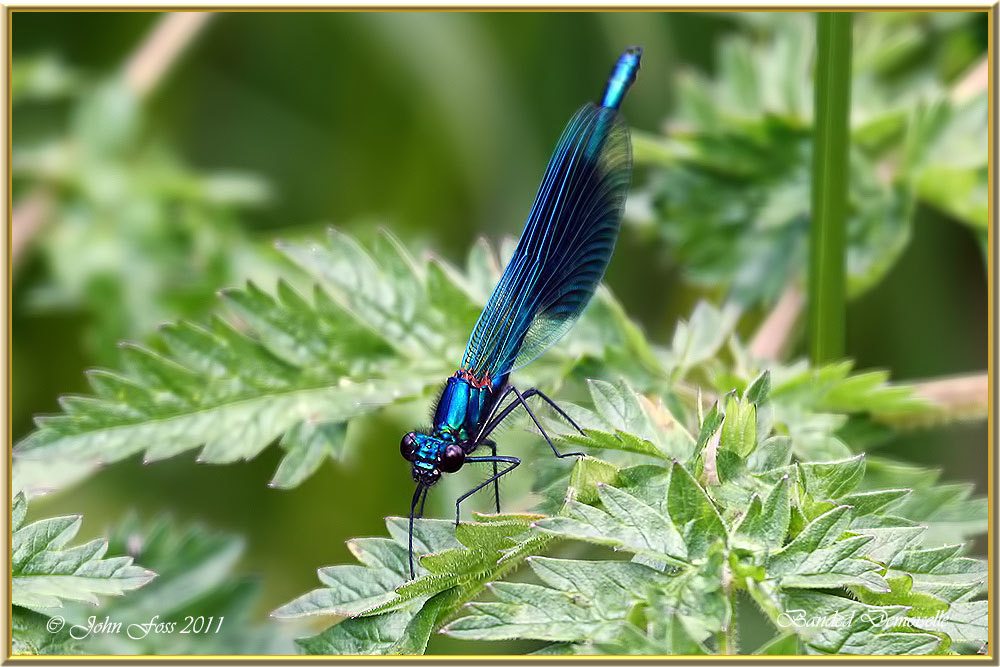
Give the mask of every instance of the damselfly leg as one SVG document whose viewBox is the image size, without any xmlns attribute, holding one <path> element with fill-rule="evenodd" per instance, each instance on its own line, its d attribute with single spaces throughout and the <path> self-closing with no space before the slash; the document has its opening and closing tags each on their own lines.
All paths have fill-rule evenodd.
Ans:
<svg viewBox="0 0 1000 667">
<path fill-rule="evenodd" d="M 496 513 L 500 514 L 499 484 L 498 480 L 499 478 L 497 461 L 493 461 L 493 479 L 495 502 Z M 497 448 L 496 443 L 491 440 L 486 440 L 482 443 L 490 447 L 493 457 L 497 457 Z"/>
<path fill-rule="evenodd" d="M 466 499 L 478 491 L 491 483 L 497 483 L 499 478 L 515 469 L 521 462 L 520 458 L 507 456 L 490 456 L 474 457 L 470 456 L 465 458 L 465 463 L 493 463 L 495 471 L 497 468 L 497 463 L 507 463 L 511 465 L 496 473 L 489 479 L 483 482 L 458 498 L 456 502 L 456 527 L 460 522 L 460 504 Z"/>
<path fill-rule="evenodd" d="M 412 498 L 409 516 L 409 566 L 411 579 L 415 577 L 415 570 L 413 556 L 413 529 L 415 513 L 418 503 L 420 507 L 418 516 L 422 516 L 424 508 L 424 504 L 429 487 L 418 484 Z"/>
<path fill-rule="evenodd" d="M 512 385 L 508 386 L 497 402 L 497 406 L 501 404 L 508 394 L 513 393 L 516 398 L 489 420 L 480 433 L 479 438 L 487 437 L 518 405 L 522 405 L 558 459 L 572 456 L 585 456 L 584 452 L 576 452 L 560 453 L 534 413 L 529 406 L 526 399 L 537 395 L 550 406 L 582 435 L 585 435 L 581 427 L 549 397 L 535 388 L 531 388 L 522 393 Z"/>
</svg>

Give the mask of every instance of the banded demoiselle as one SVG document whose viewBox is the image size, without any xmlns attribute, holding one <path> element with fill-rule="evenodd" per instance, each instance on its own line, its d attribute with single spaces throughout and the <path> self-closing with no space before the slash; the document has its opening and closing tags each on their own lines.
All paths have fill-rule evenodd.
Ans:
<svg viewBox="0 0 1000 667">
<path fill-rule="evenodd" d="M 508 381 L 510 373 L 537 358 L 570 328 L 591 299 L 604 274 L 616 242 L 631 175 L 631 147 L 628 129 L 618 110 L 637 74 L 642 51 L 638 46 L 624 50 L 613 69 L 599 103 L 587 103 L 576 112 L 564 130 L 550 159 L 517 247 L 471 334 L 460 369 L 449 378 L 436 408 L 430 432 L 409 432 L 401 439 L 401 454 L 412 463 L 412 476 L 417 484 L 409 513 L 409 566 L 413 578 L 413 521 L 422 516 L 427 492 L 445 473 L 454 473 L 467 463 L 492 464 L 493 476 L 456 499 L 456 526 L 460 519 L 460 505 L 468 496 L 493 483 L 497 513 L 500 509 L 498 480 L 520 464 L 520 458 L 497 455 L 496 444 L 487 437 L 518 405 L 523 407 L 557 457 L 584 456 L 581 452 L 560 453 L 526 401 L 536 395 L 582 433 L 580 427 L 552 400 L 534 387 L 521 391 Z M 472 456 L 481 446 L 490 449 L 489 456 Z"/>
</svg>

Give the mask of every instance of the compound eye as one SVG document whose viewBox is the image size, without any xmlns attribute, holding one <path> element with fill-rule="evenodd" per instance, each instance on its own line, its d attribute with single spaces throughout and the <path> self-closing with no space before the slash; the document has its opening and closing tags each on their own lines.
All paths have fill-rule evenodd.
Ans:
<svg viewBox="0 0 1000 667">
<path fill-rule="evenodd" d="M 465 453 L 461 446 L 454 444 L 446 446 L 438 467 L 445 472 L 451 473 L 455 472 L 461 468 L 464 462 L 465 457 Z"/>
<path fill-rule="evenodd" d="M 403 436 L 400 445 L 400 451 L 403 458 L 409 461 L 412 461 L 415 453 L 415 433 L 411 432 Z"/>
</svg>

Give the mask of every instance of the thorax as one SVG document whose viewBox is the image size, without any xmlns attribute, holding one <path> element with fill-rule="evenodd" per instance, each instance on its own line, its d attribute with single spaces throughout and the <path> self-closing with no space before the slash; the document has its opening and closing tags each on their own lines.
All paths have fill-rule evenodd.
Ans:
<svg viewBox="0 0 1000 667">
<path fill-rule="evenodd" d="M 466 371 L 461 370 L 449 378 L 443 391 L 435 413 L 433 427 L 435 436 L 443 440 L 465 443 L 474 438 L 489 415 L 506 382 L 506 376 L 494 382 L 489 379 L 478 380 Z"/>
</svg>

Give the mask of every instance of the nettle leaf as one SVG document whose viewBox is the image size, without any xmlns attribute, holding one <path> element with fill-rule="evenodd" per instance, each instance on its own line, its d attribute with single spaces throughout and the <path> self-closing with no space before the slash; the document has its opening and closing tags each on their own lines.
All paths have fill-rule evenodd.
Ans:
<svg viewBox="0 0 1000 667">
<path fill-rule="evenodd" d="M 159 575 L 154 581 L 129 595 L 104 601 L 96 608 L 70 603 L 61 613 L 69 624 L 87 625 L 90 616 L 107 617 L 127 628 L 132 624 L 146 624 L 155 617 L 161 622 L 177 624 L 173 633 L 150 633 L 135 639 L 126 633 L 95 633 L 82 640 L 80 647 L 91 654 L 156 654 L 160 655 L 251 654 L 288 653 L 291 649 L 291 640 L 277 633 L 275 627 L 257 624 L 250 619 L 261 587 L 255 577 L 238 575 L 235 570 L 245 547 L 241 538 L 194 525 L 180 525 L 165 517 L 145 525 L 133 516 L 116 525 L 109 536 L 109 552 L 133 557 L 155 569 Z M 210 628 L 202 632 L 193 632 L 188 616 L 203 617 Z"/>
<path fill-rule="evenodd" d="M 772 369 L 772 387 L 770 395 L 778 413 L 775 419 L 788 422 L 788 415 L 795 415 L 796 411 L 805 410 L 820 413 L 869 414 L 878 419 L 890 421 L 909 415 L 920 415 L 934 413 L 934 406 L 924 399 L 915 395 L 909 386 L 888 383 L 888 373 L 884 371 L 869 371 L 852 375 L 853 361 L 841 361 L 811 369 L 804 361 Z"/>
<path fill-rule="evenodd" d="M 481 521 L 456 525 L 449 521 L 420 519 L 414 523 L 414 549 L 418 578 L 409 580 L 407 519 L 397 518 L 386 520 L 391 538 L 363 538 L 350 541 L 348 546 L 363 565 L 344 565 L 322 568 L 319 573 L 324 586 L 288 603 L 271 613 L 276 619 L 318 615 L 336 615 L 350 617 L 315 636 L 296 641 L 300 649 L 307 654 L 399 654 L 422 653 L 430 633 L 454 613 L 458 605 L 479 593 L 487 583 L 516 567 L 529 556 L 542 550 L 553 538 L 530 532 L 530 525 L 540 515 L 476 515 Z"/>
<path fill-rule="evenodd" d="M 749 507 L 734 532 L 734 537 L 771 550 L 780 548 L 788 531 L 791 514 L 789 477 L 785 474 L 771 491 L 763 503 L 758 495 L 754 495 Z"/>
<path fill-rule="evenodd" d="M 727 497 L 715 498 L 678 462 L 667 468 L 652 463 L 623 469 L 584 502 L 568 502 L 563 514 L 534 522 L 538 529 L 567 538 L 634 553 L 632 565 L 649 568 L 649 586 L 604 607 L 615 612 L 604 616 L 576 597 L 566 583 L 494 585 L 499 601 L 471 605 L 471 613 L 446 626 L 447 633 L 470 639 L 532 638 L 552 641 L 547 653 L 576 654 L 647 653 L 668 648 L 676 628 L 653 627 L 652 618 L 673 619 L 683 631 L 676 643 L 688 654 L 713 651 L 713 635 L 728 625 L 732 610 L 725 589 L 747 589 L 782 632 L 792 630 L 797 639 L 774 648 L 815 653 L 903 654 L 947 652 L 955 641 L 971 644 L 982 634 L 985 606 L 973 598 L 983 589 L 984 563 L 960 556 L 958 547 L 933 552 L 917 549 L 925 528 L 912 520 L 882 512 L 897 509 L 910 492 L 906 489 L 855 491 L 865 473 L 863 456 L 840 461 L 783 466 L 758 473 L 745 470 L 739 481 L 755 487 L 747 505 Z M 858 600 L 829 593 L 836 590 L 852 592 Z"/>
<path fill-rule="evenodd" d="M 816 463 L 799 463 L 800 477 L 805 487 L 806 492 L 818 499 L 836 499 L 840 498 L 855 488 L 864 475 L 864 455 L 859 455 L 846 460 Z"/>
<path fill-rule="evenodd" d="M 52 617 L 13 604 L 11 620 L 12 637 L 11 656 L 38 655 L 58 656 L 83 654 L 78 641 L 69 636 L 68 632 L 52 632 L 50 624 Z"/>
<path fill-rule="evenodd" d="M 972 484 L 949 484 L 940 482 L 941 470 L 932 470 L 910 464 L 868 457 L 868 475 L 864 486 L 873 488 L 877 485 L 893 482 L 911 488 L 911 493 L 892 506 L 893 514 L 905 517 L 926 527 L 922 540 L 923 545 L 936 546 L 945 543 L 963 542 L 970 537 L 984 532 L 988 514 L 986 497 L 972 497 L 974 489 Z"/>
<path fill-rule="evenodd" d="M 119 557 L 105 558 L 108 548 L 107 540 L 99 539 L 74 547 L 66 547 L 79 530 L 82 520 L 79 515 L 48 518 L 24 525 L 25 501 L 23 494 L 19 494 L 14 503 L 14 529 L 11 542 L 12 603 L 21 607 L 40 608 L 62 607 L 65 601 L 77 600 L 97 604 L 99 595 L 118 595 L 145 585 L 154 579 L 157 574 L 134 564 L 131 557 Z"/>
<path fill-rule="evenodd" d="M 611 639 L 632 607 L 642 600 L 642 592 L 654 582 L 663 580 L 665 575 L 639 564 L 613 561 L 581 561 L 541 558 L 530 558 L 530 568 L 547 586 L 517 583 L 498 582 L 489 586 L 500 602 L 470 603 L 471 614 L 445 625 L 444 632 L 457 638 L 474 639 L 503 639 L 520 637 L 556 641 L 578 641 Z"/>
<path fill-rule="evenodd" d="M 756 405 L 752 403 L 746 403 L 738 399 L 735 394 L 731 394 L 726 401 L 725 416 L 719 442 L 719 451 L 730 451 L 741 459 L 746 457 L 756 446 L 757 416 Z"/>
<path fill-rule="evenodd" d="M 574 501 L 567 502 L 563 515 L 536 521 L 535 526 L 544 531 L 555 535 L 593 542 L 672 562 L 684 562 L 687 558 L 687 548 L 681 535 L 668 516 L 624 491 L 601 483 L 598 487 L 598 496 L 605 510 Z"/>
<path fill-rule="evenodd" d="M 807 653 L 816 654 L 901 655 L 933 653 L 943 641 L 938 635 L 914 631 L 901 625 L 908 608 L 900 605 L 883 606 L 867 605 L 849 598 L 818 592 L 794 590 L 779 596 L 785 627 L 792 626 L 803 640 Z"/>
<path fill-rule="evenodd" d="M 590 410 L 571 404 L 561 406 L 583 429 L 585 437 L 561 421 L 548 420 L 552 432 L 564 441 L 577 445 L 642 454 L 666 460 L 689 457 L 694 444 L 694 438 L 659 399 L 653 399 L 634 391 L 623 379 L 617 386 L 600 380 L 588 380 L 587 384 L 595 410 Z"/>
<path fill-rule="evenodd" d="M 719 540 L 725 541 L 728 537 L 727 530 L 715 505 L 706 492 L 685 467 L 675 462 L 671 469 L 667 504 L 672 518 L 680 530 L 688 547 L 689 555 L 696 558 L 704 557 L 712 545 Z"/>
<path fill-rule="evenodd" d="M 165 326 L 154 344 L 161 352 L 130 345 L 123 349 L 126 372 L 94 371 L 88 375 L 96 395 L 85 401 L 71 397 L 63 401 L 64 415 L 39 419 L 39 429 L 17 445 L 18 458 L 116 461 L 142 450 L 147 461 L 159 460 L 202 445 L 200 461 L 221 463 L 250 458 L 282 434 L 287 455 L 273 483 L 290 487 L 305 478 L 324 458 L 337 451 L 345 422 L 404 396 L 417 394 L 446 371 L 444 356 L 452 333 L 458 341 L 457 323 L 442 322 L 426 308 L 403 308 L 404 304 L 426 305 L 429 299 L 424 273 L 404 256 L 401 248 L 385 237 L 397 254 L 383 253 L 381 267 L 365 249 L 343 235 L 332 231 L 329 245 L 287 246 L 284 250 L 320 282 L 309 300 L 281 281 L 274 297 L 251 284 L 242 290 L 227 290 L 222 296 L 232 315 L 216 318 L 208 328 L 186 323 Z M 409 372 L 393 372 L 406 354 L 412 363 Z M 405 280 L 393 263 L 410 267 Z"/>
<path fill-rule="evenodd" d="M 886 592 L 890 589 L 878 572 L 882 567 L 879 563 L 865 558 L 873 540 L 870 536 L 842 537 L 850 522 L 850 508 L 841 505 L 814 519 L 786 546 L 768 558 L 765 568 L 768 577 L 776 579 L 783 588 L 831 588 L 851 583 L 882 592 Z"/>
<path fill-rule="evenodd" d="M 279 248 L 316 283 L 308 296 L 281 279 L 272 294 L 253 285 L 221 292 L 224 310 L 206 326 L 183 322 L 163 326 L 148 346 L 122 345 L 122 370 L 94 370 L 87 374 L 94 395 L 62 397 L 62 414 L 37 418 L 37 429 L 15 447 L 14 485 L 32 492 L 51 489 L 79 478 L 98 466 L 142 452 L 146 462 L 158 461 L 200 447 L 199 462 L 226 463 L 249 459 L 278 438 L 286 453 L 271 483 L 284 489 L 298 485 L 330 457 L 340 457 L 348 424 L 390 403 L 418 396 L 453 372 L 483 300 L 483 284 L 497 279 L 498 267 L 481 244 L 470 254 L 469 267 L 464 273 L 437 259 L 416 260 L 386 231 L 369 248 L 333 229 L 326 243 L 284 244 Z M 573 334 L 532 367 L 533 377 L 545 384 L 546 373 L 564 375 L 582 355 L 602 356 L 612 341 L 628 339 L 635 349 L 635 328 L 607 291 L 602 289 L 601 304 L 582 318 L 595 324 L 585 339 Z M 670 420 L 666 410 L 652 403 L 642 408 L 649 419 Z M 641 442 L 630 426 L 623 433 L 632 444 Z"/>
<path fill-rule="evenodd" d="M 477 515 L 477 521 L 452 528 L 451 522 L 416 521 L 415 543 L 420 577 L 408 581 L 405 520 L 389 520 L 390 539 L 369 538 L 351 543 L 362 564 L 321 569 L 323 587 L 275 611 L 279 618 L 326 614 L 352 617 L 299 644 L 302 651 L 395 653 L 424 650 L 429 632 L 441 626 L 446 634 L 465 639 L 533 639 L 553 642 L 542 651 L 549 654 L 645 653 L 668 650 L 697 654 L 722 650 L 720 638 L 733 621 L 732 593 L 745 589 L 781 631 L 794 634 L 773 650 L 801 650 L 811 653 L 941 653 L 972 644 L 982 633 L 985 609 L 978 599 L 986 575 L 983 562 L 961 556 L 959 547 L 928 551 L 920 546 L 927 530 L 904 511 L 912 492 L 906 488 L 871 489 L 863 455 L 823 462 L 789 461 L 793 444 L 785 437 L 768 437 L 750 451 L 738 446 L 724 448 L 738 473 L 723 485 L 702 484 L 687 465 L 650 463 L 622 468 L 587 456 L 574 466 L 561 510 L 555 515 Z M 609 417 L 647 429 L 639 401 L 627 401 L 626 386 L 599 385 L 604 413 L 580 410 L 598 420 Z M 541 557 L 557 537 L 632 553 L 632 562 Z M 717 407 L 702 417 L 702 440 L 721 437 L 726 417 Z M 541 583 L 497 581 L 526 558 Z M 496 600 L 467 604 L 467 614 L 451 621 L 451 617 L 488 586 Z M 753 402 L 739 400 L 727 412 L 738 415 Z M 876 461 L 874 479 L 884 476 L 884 465 Z"/>
<path fill-rule="evenodd" d="M 410 655 L 423 653 L 441 608 L 453 603 L 456 593 L 453 589 L 436 594 L 422 607 L 411 606 L 391 613 L 349 619 L 331 627 L 316 636 L 296 640 L 298 645 L 306 655 Z"/>
<path fill-rule="evenodd" d="M 293 427 L 282 436 L 280 446 L 287 451 L 269 485 L 278 488 L 293 488 L 312 475 L 327 458 L 338 458 L 343 450 L 347 427 L 345 423 L 314 423 L 310 421 L 303 421 Z"/>
<path fill-rule="evenodd" d="M 469 604 L 470 613 L 446 625 L 443 632 L 458 638 L 479 639 L 530 638 L 573 643 L 560 649 L 564 653 L 642 653 L 668 646 L 679 652 L 706 653 L 702 642 L 729 622 L 731 610 L 722 585 L 722 549 L 716 549 L 708 560 L 697 568 L 686 567 L 671 576 L 637 563 L 533 558 L 529 560 L 533 571 L 546 585 L 498 582 L 490 587 L 500 601 Z M 641 618 L 649 618 L 647 633 L 633 634 Z"/>
<path fill-rule="evenodd" d="M 932 595 L 952 602 L 968 600 L 983 590 L 986 584 L 986 561 L 962 556 L 962 545 L 951 545 L 935 548 L 904 550 L 896 554 L 889 565 L 887 576 L 908 575 L 912 581 L 912 590 Z"/>
</svg>

